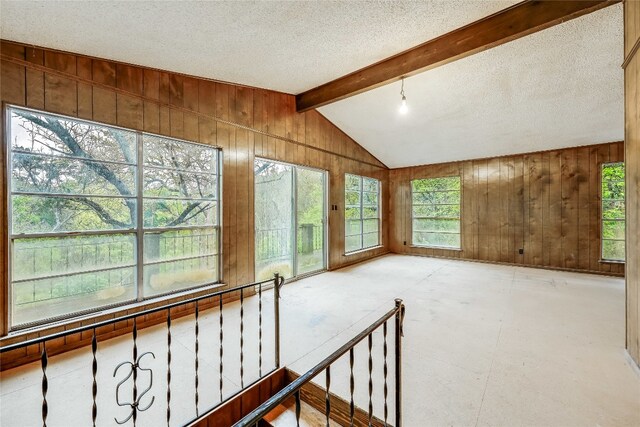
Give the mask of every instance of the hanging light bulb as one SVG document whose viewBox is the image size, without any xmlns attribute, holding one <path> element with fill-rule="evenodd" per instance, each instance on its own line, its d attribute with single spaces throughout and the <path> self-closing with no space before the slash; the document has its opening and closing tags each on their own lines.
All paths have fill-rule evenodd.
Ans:
<svg viewBox="0 0 640 427">
<path fill-rule="evenodd" d="M 400 95 L 401 93 L 401 103 L 399 108 L 399 112 L 402 114 L 406 114 L 408 111 L 408 107 L 405 94 L 404 93 L 404 77 L 402 77 L 402 81 L 401 90 Z"/>
</svg>

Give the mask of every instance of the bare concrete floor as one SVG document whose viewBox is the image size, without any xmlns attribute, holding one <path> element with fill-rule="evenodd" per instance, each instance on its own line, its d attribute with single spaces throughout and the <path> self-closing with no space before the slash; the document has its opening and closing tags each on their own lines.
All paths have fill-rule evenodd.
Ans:
<svg viewBox="0 0 640 427">
<path fill-rule="evenodd" d="M 640 426 L 640 373 L 630 364 L 624 349 L 624 281 L 617 278 L 516 267 L 395 255 L 389 255 L 351 267 L 307 278 L 284 286 L 281 303 L 283 364 L 301 373 L 312 366 L 392 307 L 394 297 L 402 298 L 407 306 L 403 344 L 404 398 L 405 426 L 583 426 L 587 425 Z M 89 425 L 91 412 L 91 356 L 87 348 L 52 358 L 49 371 L 49 425 Z M 0 425 L 5 426 L 39 425 L 40 410 L 40 365 L 34 364 L 3 373 L 0 388 Z M 195 415 L 194 388 L 194 317 L 177 320 L 172 328 L 172 426 Z M 121 337 L 99 344 L 98 425 L 112 425 L 129 412 L 114 405 L 115 383 L 113 368 L 131 353 L 130 337 Z M 218 313 L 214 310 L 200 314 L 199 405 L 200 412 L 219 400 L 219 371 Z M 156 358 L 146 362 L 154 371 L 154 385 L 148 396 L 156 396 L 152 408 L 138 416 L 138 425 L 166 425 L 166 329 L 160 325 L 140 332 L 139 352 L 154 351 Z M 226 396 L 240 385 L 238 320 L 239 304 L 225 305 L 225 345 L 223 383 Z M 258 378 L 256 297 L 245 300 L 244 383 Z M 356 403 L 364 409 L 368 405 L 367 343 L 356 347 Z M 382 333 L 374 335 L 374 414 L 383 419 Z M 264 347 L 263 371 L 272 367 L 272 293 L 263 294 Z M 348 362 L 343 358 L 331 370 L 331 391 L 348 397 Z M 389 350 L 393 350 L 393 324 L 389 324 Z M 123 385 L 122 400 L 128 400 Z M 393 391 L 393 377 L 388 382 Z"/>
</svg>

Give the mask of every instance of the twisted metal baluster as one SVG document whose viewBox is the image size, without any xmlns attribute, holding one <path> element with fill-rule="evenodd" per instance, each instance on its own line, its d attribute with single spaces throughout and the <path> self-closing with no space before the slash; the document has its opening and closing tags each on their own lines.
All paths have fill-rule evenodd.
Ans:
<svg viewBox="0 0 640 427">
<path fill-rule="evenodd" d="M 331 379 L 330 376 L 330 367 L 329 365 L 326 369 L 326 375 L 325 379 L 326 383 L 325 402 L 326 427 L 330 427 L 330 414 L 331 410 L 330 397 L 330 391 L 329 393 Z"/>
<path fill-rule="evenodd" d="M 295 402 L 296 408 L 295 406 L 296 426 L 300 427 L 300 423 L 301 403 L 300 390 L 297 390 L 295 394 Z"/>
<path fill-rule="evenodd" d="M 258 291 L 259 299 L 259 376 L 261 379 L 262 375 L 262 284 L 260 284 L 259 287 L 259 293 Z"/>
<path fill-rule="evenodd" d="M 368 391 L 369 395 L 368 418 L 368 425 L 370 426 L 372 425 L 373 409 L 372 394 L 373 390 L 372 369 L 373 371 L 372 348 L 372 341 L 373 343 L 372 333 L 368 335 L 368 348 L 369 356 L 368 360 L 369 380 L 369 386 Z"/>
<path fill-rule="evenodd" d="M 48 391 L 48 380 L 46 372 L 48 363 L 48 357 L 46 347 L 46 342 L 43 342 L 43 349 L 41 355 L 41 366 L 43 374 L 41 384 L 42 398 L 43 396 L 42 405 L 42 419 L 43 427 L 48 426 L 46 421 L 48 413 L 48 404 L 46 396 Z"/>
<path fill-rule="evenodd" d="M 387 323 L 386 320 L 383 324 L 383 336 L 384 340 L 383 347 L 383 354 L 384 362 L 383 366 L 384 380 L 384 423 L 387 427 L 388 413 L 388 401 L 387 403 L 388 395 L 388 389 L 387 378 L 388 374 L 387 355 L 388 351 L 387 344 Z"/>
<path fill-rule="evenodd" d="M 199 383 L 199 360 L 198 356 L 199 352 L 199 306 L 198 301 L 196 301 L 195 308 L 195 400 L 196 418 L 199 414 L 198 408 L 199 398 L 199 389 L 198 391 Z"/>
<path fill-rule="evenodd" d="M 137 365 L 138 358 L 137 339 L 137 319 L 138 318 L 134 317 L 133 322 L 133 329 L 132 333 L 133 339 L 133 364 L 132 368 L 133 374 L 133 402 L 137 402 L 138 398 L 137 379 L 138 372 Z M 133 406 L 133 426 L 136 427 L 137 415 L 137 406 Z"/>
<path fill-rule="evenodd" d="M 244 388 L 244 383 L 243 379 L 244 375 L 244 352 L 243 354 L 244 340 L 243 334 L 244 328 L 244 324 L 243 320 L 244 316 L 244 301 L 243 288 L 240 291 L 240 376 L 241 388 Z"/>
<path fill-rule="evenodd" d="M 219 387 L 220 401 L 223 402 L 223 304 L 222 295 L 219 298 L 219 339 L 220 343 L 219 352 L 220 359 L 219 372 L 220 376 L 219 377 Z"/>
<path fill-rule="evenodd" d="M 97 382 L 96 378 L 97 374 L 97 361 L 96 357 L 97 349 L 97 345 L 96 330 L 97 329 L 93 328 L 92 341 L 91 346 L 93 359 L 92 360 L 92 423 L 93 427 L 97 426 L 96 425 L 97 413 L 97 401 L 96 403 L 97 395 Z"/>
<path fill-rule="evenodd" d="M 355 412 L 354 393 L 355 384 L 354 375 L 354 348 L 352 347 L 349 352 L 350 370 L 350 427 L 354 427 L 354 416 Z"/>
<path fill-rule="evenodd" d="M 171 321 L 170 308 L 167 311 L 167 395 L 166 393 L 167 401 L 167 405 L 166 416 L 167 426 L 170 426 L 171 412 L 170 404 L 171 402 L 171 360 L 172 356 L 171 351 L 171 343 L 172 339 L 171 334 Z"/>
</svg>

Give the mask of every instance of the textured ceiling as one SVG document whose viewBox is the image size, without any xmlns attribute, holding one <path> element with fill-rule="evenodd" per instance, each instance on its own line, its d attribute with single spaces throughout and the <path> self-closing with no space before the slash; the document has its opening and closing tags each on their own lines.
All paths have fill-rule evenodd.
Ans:
<svg viewBox="0 0 640 427">
<path fill-rule="evenodd" d="M 624 136 L 623 75 L 623 38 L 622 5 L 618 4 L 543 31 L 409 78 L 405 81 L 405 90 L 410 110 L 405 116 L 398 113 L 400 84 L 395 83 L 319 108 L 322 113 L 389 167 L 400 167 L 503 155 L 622 140 Z"/>
<path fill-rule="evenodd" d="M 0 1 L 1 38 L 205 77 L 296 94 L 368 65 L 512 5 L 518 1 L 466 1 L 454 0 L 421 2 L 299 1 L 229 1 L 207 2 L 185 1 Z M 623 139 L 622 5 L 615 5 L 563 24 L 412 77 L 405 82 L 410 111 L 405 117 L 398 114 L 400 84 L 391 84 L 321 108 L 321 112 L 391 168 L 511 154 L 613 141 Z"/>
<path fill-rule="evenodd" d="M 401 1 L 259 1 L 13 1 L 1 0 L 0 5 L 1 37 L 5 39 L 220 80 L 292 93 L 298 93 L 339 77 L 505 8 L 518 1 L 473 1 L 449 0 L 413 2 Z"/>
</svg>

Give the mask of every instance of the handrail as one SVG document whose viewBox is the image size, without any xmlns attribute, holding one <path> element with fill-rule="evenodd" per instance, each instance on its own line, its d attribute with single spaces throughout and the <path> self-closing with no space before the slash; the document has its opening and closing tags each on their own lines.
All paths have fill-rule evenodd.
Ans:
<svg viewBox="0 0 640 427">
<path fill-rule="evenodd" d="M 274 279 L 269 279 L 260 282 L 256 282 L 206 294 L 196 297 L 140 311 L 99 322 L 94 323 L 47 335 L 23 341 L 0 347 L 0 353 L 8 352 L 20 348 L 71 335 L 95 329 L 96 328 L 146 315 L 168 310 L 172 308 L 223 295 L 229 293 L 274 282 Z"/>
<path fill-rule="evenodd" d="M 401 407 L 400 348 L 402 332 L 402 324 L 404 316 L 404 305 L 401 299 L 396 299 L 394 308 L 385 314 L 361 332 L 308 371 L 286 386 L 281 390 L 244 417 L 233 426 L 236 427 L 254 427 L 264 417 L 281 403 L 295 394 L 306 384 L 354 347 L 360 342 L 371 335 L 374 331 L 392 317 L 396 317 L 396 426 L 401 427 Z"/>
<path fill-rule="evenodd" d="M 194 338 L 195 350 L 190 361 L 194 365 L 195 373 L 192 404 L 195 408 L 195 419 L 200 415 L 200 392 L 199 377 L 200 373 L 199 344 L 200 328 L 199 317 L 200 313 L 199 302 L 203 300 L 216 298 L 218 303 L 219 333 L 219 402 L 204 411 L 209 412 L 230 399 L 246 388 L 244 380 L 244 290 L 248 288 L 256 288 L 258 327 L 258 352 L 255 356 L 258 362 L 258 374 L 260 379 L 270 374 L 280 367 L 280 335 L 279 306 L 280 290 L 284 283 L 284 277 L 276 273 L 273 279 L 265 280 L 210 293 L 137 312 L 111 319 L 0 347 L 0 354 L 34 345 L 41 344 L 40 362 L 42 373 L 41 395 L 42 425 L 46 426 L 49 407 L 47 396 L 50 391 L 47 370 L 50 361 L 47 345 L 49 341 L 91 330 L 91 377 L 92 387 L 91 392 L 92 404 L 85 409 L 91 412 L 92 422 L 95 427 L 98 413 L 98 388 L 102 388 L 97 375 L 99 362 L 97 329 L 104 326 L 133 319 L 131 331 L 132 343 L 132 354 L 116 366 L 113 372 L 113 378 L 124 375 L 117 384 L 115 390 L 115 399 L 118 406 L 128 408 L 130 413 L 123 420 L 113 417 L 116 424 L 123 424 L 132 419 L 135 427 L 137 416 L 148 410 L 156 400 L 155 393 L 147 395 L 153 388 L 153 369 L 146 366 L 146 361 L 157 358 L 152 351 L 144 351 L 144 345 L 139 345 L 137 318 L 154 313 L 166 312 L 166 353 L 167 357 L 166 374 L 167 381 L 166 396 L 166 422 L 170 425 L 172 408 L 171 378 L 172 358 L 172 308 L 194 304 Z M 231 395 L 223 393 L 224 363 L 224 338 L 223 295 L 239 292 L 240 308 L 239 316 L 240 358 L 240 390 Z M 263 324 L 262 320 L 263 304 L 263 291 L 268 284 L 273 284 L 274 338 L 274 368 L 265 373 L 263 369 Z M 121 402 L 120 397 L 120 388 L 133 379 L 132 402 Z M 139 385 L 138 375 L 145 371 L 145 386 Z M 182 389 L 180 395 L 185 394 Z"/>
</svg>

